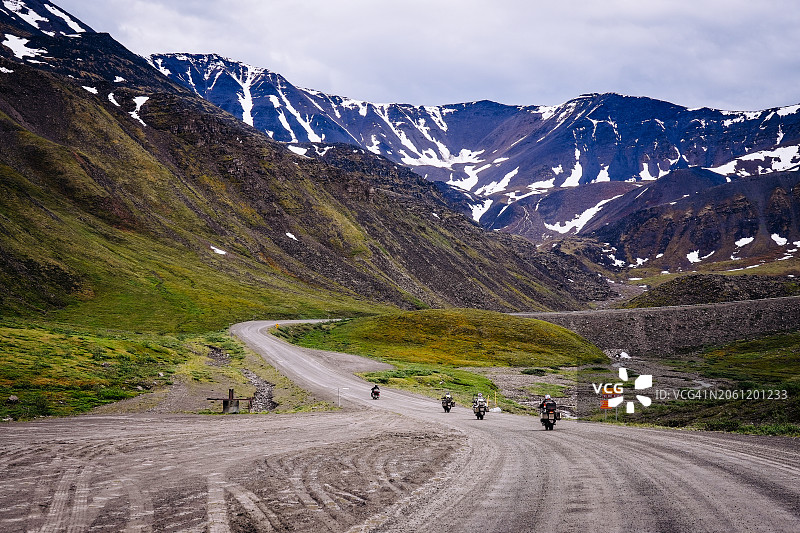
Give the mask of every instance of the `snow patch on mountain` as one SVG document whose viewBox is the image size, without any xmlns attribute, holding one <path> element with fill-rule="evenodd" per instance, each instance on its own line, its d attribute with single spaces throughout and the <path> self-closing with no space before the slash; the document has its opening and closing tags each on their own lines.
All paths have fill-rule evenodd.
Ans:
<svg viewBox="0 0 800 533">
<path fill-rule="evenodd" d="M 139 122 L 144 126 L 146 126 L 145 122 L 140 118 L 139 113 L 143 105 L 149 100 L 149 96 L 139 96 L 133 98 L 136 107 L 134 111 L 129 112 L 130 116 Z"/>
<path fill-rule="evenodd" d="M 366 117 L 368 112 L 370 108 L 370 103 L 368 102 L 350 99 L 345 100 L 341 101 L 340 106 L 346 109 L 357 109 L 361 117 Z M 341 117 L 341 115 L 338 116 Z"/>
<path fill-rule="evenodd" d="M 789 115 L 796 114 L 800 111 L 800 105 L 795 105 L 791 106 L 788 106 L 780 108 L 776 112 L 779 116 L 784 117 Z"/>
<path fill-rule="evenodd" d="M 581 152 L 576 146 L 575 151 L 575 162 L 570 176 L 562 183 L 561 187 L 577 187 L 583 175 L 583 170 L 582 166 L 580 162 L 580 158 Z"/>
<path fill-rule="evenodd" d="M 476 169 L 474 165 L 466 165 L 463 170 L 467 175 L 468 177 L 462 180 L 454 180 L 452 179 L 447 182 L 450 185 L 466 191 L 471 191 L 477 184 L 479 180 L 478 174 L 482 171 L 490 167 L 492 165 L 485 165 Z"/>
<path fill-rule="evenodd" d="M 527 187 L 533 191 L 533 193 L 541 193 L 545 192 L 549 189 L 555 187 L 555 178 L 551 178 L 553 179 L 531 183 Z"/>
<path fill-rule="evenodd" d="M 610 182 L 611 180 L 608 171 L 610 165 L 606 165 L 601 168 L 597 177 L 592 181 L 596 183 L 599 182 Z"/>
<path fill-rule="evenodd" d="M 83 33 L 87 30 L 73 19 L 66 13 L 60 10 L 54 6 L 49 4 L 44 4 L 44 7 L 54 15 L 59 18 L 77 34 Z"/>
<path fill-rule="evenodd" d="M 1 44 L 11 49 L 17 59 L 23 59 L 26 57 L 40 57 L 49 52 L 44 49 L 30 48 L 26 45 L 30 42 L 30 40 L 13 35 L 7 34 Z"/>
<path fill-rule="evenodd" d="M 508 173 L 498 182 L 492 182 L 489 184 L 476 190 L 474 194 L 483 195 L 489 195 L 505 191 L 513 177 L 517 175 L 519 171 L 519 166 L 512 171 Z"/>
<path fill-rule="evenodd" d="M 27 24 L 44 34 L 53 37 L 58 34 L 63 35 L 78 36 L 88 30 L 87 26 L 83 25 L 55 6 L 48 3 L 27 3 L 22 0 L 2 0 L 2 5 L 5 9 L 14 14 Z"/>
<path fill-rule="evenodd" d="M 493 203 L 493 199 L 487 199 L 482 202 L 472 206 L 472 218 L 477 222 L 479 222 L 481 218 L 489 209 Z"/>
<path fill-rule="evenodd" d="M 244 72 L 238 75 L 235 73 L 231 73 L 232 78 L 240 84 L 242 91 L 238 96 L 239 102 L 242 108 L 243 112 L 242 120 L 249 125 L 253 127 L 253 119 L 252 115 L 253 103 L 253 97 L 251 89 L 255 77 L 263 70 L 254 68 L 248 65 L 244 65 Z"/>
<path fill-rule="evenodd" d="M 788 243 L 788 239 L 785 238 L 776 233 L 772 233 L 774 234 L 771 234 L 771 239 L 779 246 L 784 246 Z"/>
<path fill-rule="evenodd" d="M 148 62 L 155 68 L 164 75 L 168 77 L 172 76 L 172 72 L 163 65 L 163 59 L 159 58 L 154 58 L 150 57 L 152 58 L 148 58 Z"/>
<path fill-rule="evenodd" d="M 47 18 L 40 15 L 31 9 L 21 0 L 3 0 L 3 6 L 10 11 L 14 13 L 28 24 L 40 31 L 40 22 L 50 22 Z M 51 36 L 54 34 L 51 32 L 44 32 Z"/>
<path fill-rule="evenodd" d="M 736 175 L 744 177 L 794 169 L 800 167 L 800 146 L 785 146 L 770 150 L 764 150 L 745 155 L 735 159 L 723 165 L 710 168 L 713 171 L 725 175 Z M 756 171 L 751 171 L 746 163 L 758 161 L 764 163 L 756 165 Z"/>
<path fill-rule="evenodd" d="M 439 129 L 445 133 L 448 129 L 448 125 L 444 119 L 444 115 L 455 112 L 455 109 L 444 108 L 437 106 L 426 106 L 424 108 Z"/>
<path fill-rule="evenodd" d="M 577 233 L 595 216 L 600 212 L 604 205 L 622 196 L 621 194 L 608 199 L 602 200 L 592 207 L 577 215 L 571 220 L 566 222 L 554 224 L 544 224 L 547 229 L 563 234 L 570 232 Z"/>
</svg>

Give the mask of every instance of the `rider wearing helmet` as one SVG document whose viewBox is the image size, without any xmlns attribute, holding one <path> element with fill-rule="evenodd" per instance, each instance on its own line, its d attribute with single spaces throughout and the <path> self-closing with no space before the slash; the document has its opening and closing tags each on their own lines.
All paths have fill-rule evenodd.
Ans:
<svg viewBox="0 0 800 533">
<path fill-rule="evenodd" d="M 555 402 L 551 397 L 549 394 L 546 394 L 544 399 L 543 400 L 540 405 L 540 409 L 544 409 L 547 405 L 552 405 L 553 408 L 555 408 Z"/>
</svg>

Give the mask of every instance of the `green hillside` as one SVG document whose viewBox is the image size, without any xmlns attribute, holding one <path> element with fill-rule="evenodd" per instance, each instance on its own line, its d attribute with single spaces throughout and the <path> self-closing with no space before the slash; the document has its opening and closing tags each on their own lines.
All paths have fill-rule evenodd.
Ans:
<svg viewBox="0 0 800 533">
<path fill-rule="evenodd" d="M 421 394 L 439 398 L 446 389 L 462 405 L 469 403 L 476 392 L 483 392 L 505 411 L 525 412 L 526 408 L 498 394 L 496 385 L 485 377 L 470 371 L 468 367 L 502 366 L 527 367 L 523 372 L 558 373 L 574 381 L 575 366 L 580 358 L 581 363 L 604 363 L 608 360 L 600 350 L 569 330 L 539 320 L 516 317 L 500 313 L 467 309 L 448 309 L 394 313 L 312 325 L 279 326 L 275 334 L 305 347 L 356 354 L 379 359 L 393 365 L 393 370 L 366 373 L 361 376 L 371 382 L 409 390 Z M 564 389 L 555 387 L 545 393 L 560 392 Z"/>
<path fill-rule="evenodd" d="M 607 358 L 599 349 L 576 334 L 564 328 L 539 320 L 517 317 L 494 312 L 466 309 L 451 309 L 393 313 L 337 322 L 279 329 L 292 341 L 303 346 L 357 354 L 392 361 L 460 366 L 504 366 L 551 367 L 574 366 L 580 358 L 583 363 L 606 362 Z"/>
</svg>

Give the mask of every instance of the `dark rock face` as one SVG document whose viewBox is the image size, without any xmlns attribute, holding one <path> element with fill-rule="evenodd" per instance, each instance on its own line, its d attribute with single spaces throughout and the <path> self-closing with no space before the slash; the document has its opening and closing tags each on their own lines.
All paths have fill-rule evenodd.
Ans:
<svg viewBox="0 0 800 533">
<path fill-rule="evenodd" d="M 756 258 L 774 260 L 792 256 L 800 245 L 800 173 L 795 171 L 741 179 L 701 189 L 697 193 L 678 200 L 649 207 L 640 204 L 638 209 L 625 207 L 631 212 L 615 220 L 613 214 L 601 216 L 597 222 L 587 228 L 586 233 L 617 249 L 616 256 L 626 264 L 634 264 L 646 260 L 664 270 L 686 269 L 697 263 Z M 627 200 L 621 198 L 619 205 L 624 206 Z M 642 190 L 627 194 L 646 194 Z"/>
</svg>

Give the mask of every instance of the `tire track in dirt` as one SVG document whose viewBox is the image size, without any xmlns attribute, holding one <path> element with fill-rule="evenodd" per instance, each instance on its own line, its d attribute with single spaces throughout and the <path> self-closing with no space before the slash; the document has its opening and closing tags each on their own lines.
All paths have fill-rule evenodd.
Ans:
<svg viewBox="0 0 800 533">
<path fill-rule="evenodd" d="M 534 420 L 502 414 L 489 417 L 478 425 L 459 416 L 444 418 L 433 415 L 432 400 L 418 400 L 386 389 L 375 409 L 402 412 L 412 418 L 445 425 L 467 433 L 470 445 L 460 470 L 448 482 L 454 484 L 445 493 L 442 486 L 428 486 L 404 500 L 403 507 L 395 507 L 394 514 L 380 513 L 377 520 L 369 520 L 351 531 L 439 531 L 476 530 L 491 532 L 548 530 L 555 531 L 598 530 L 689 531 L 697 524 L 697 531 L 795 531 L 800 519 L 798 487 L 786 483 L 800 457 L 791 439 L 746 439 L 747 445 L 739 445 L 737 437 L 625 428 L 595 424 L 562 423 L 549 436 L 533 429 Z M 273 352 L 283 359 L 291 358 L 291 350 L 270 339 L 263 344 L 267 360 Z M 363 406 L 362 399 L 346 393 L 342 401 Z M 315 375 L 314 384 L 323 387 L 332 382 Z M 302 356 L 291 363 L 304 370 Z M 719 484 L 721 489 L 711 491 L 707 485 Z M 728 501 L 737 502 L 735 507 L 725 506 Z M 358 388 L 357 382 L 347 382 L 353 388 Z"/>
<path fill-rule="evenodd" d="M 333 530 L 344 530 L 366 517 L 365 512 L 371 508 L 380 508 L 407 494 L 402 488 L 404 486 L 409 490 L 419 485 L 419 479 L 427 480 L 429 464 L 440 464 L 441 457 L 449 455 L 454 450 L 454 442 L 444 442 L 442 438 L 432 445 L 427 439 L 417 434 L 396 434 L 387 436 L 389 439 L 371 437 L 330 449 L 317 448 L 291 454 L 268 457 L 258 465 L 228 474 L 228 479 L 237 479 L 237 484 L 261 499 L 274 514 L 272 525 L 278 519 L 286 528 L 290 523 L 295 530 L 314 531 L 325 527 Z M 421 448 L 412 445 L 419 437 L 427 440 Z M 250 517 L 248 520 L 252 524 L 261 517 Z M 409 444 L 398 448 L 398 440 Z"/>
</svg>

